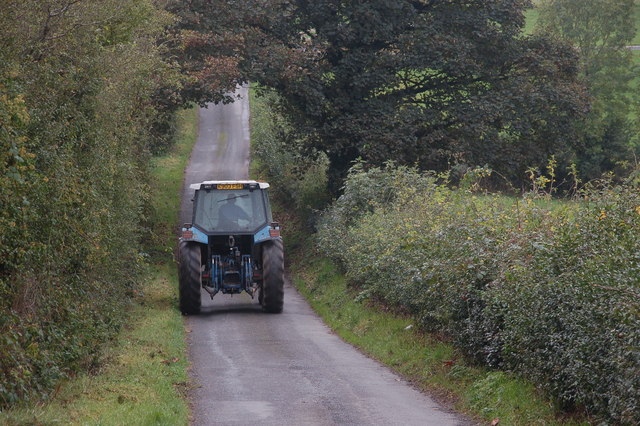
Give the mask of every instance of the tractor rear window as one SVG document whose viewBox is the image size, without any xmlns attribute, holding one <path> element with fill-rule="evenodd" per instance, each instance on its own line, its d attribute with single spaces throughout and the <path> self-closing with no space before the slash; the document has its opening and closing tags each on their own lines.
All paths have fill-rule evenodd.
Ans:
<svg viewBox="0 0 640 426">
<path fill-rule="evenodd" d="M 198 190 L 196 196 L 196 201 L 194 223 L 204 230 L 210 232 L 252 232 L 267 222 L 265 205 L 262 191 L 256 190 L 240 189 L 242 190 Z"/>
</svg>

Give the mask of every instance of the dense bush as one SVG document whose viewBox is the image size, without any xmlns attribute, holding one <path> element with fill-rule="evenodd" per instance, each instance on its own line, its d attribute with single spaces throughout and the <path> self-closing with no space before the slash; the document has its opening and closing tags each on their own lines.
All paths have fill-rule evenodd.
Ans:
<svg viewBox="0 0 640 426">
<path fill-rule="evenodd" d="M 177 74 L 161 59 L 157 39 L 172 20 L 149 0 L 62 2 L 58 1 L 10 0 L 0 8 L 0 240 L 0 407 L 47 395 L 59 379 L 96 363 L 100 345 L 110 338 L 124 319 L 123 312 L 134 290 L 141 265 L 141 225 L 146 202 L 148 152 L 155 144 L 153 129 L 168 117 L 153 101 L 160 88 L 177 83 Z"/>
<path fill-rule="evenodd" d="M 251 126 L 252 148 L 252 163 L 259 173 L 272 184 L 272 194 L 281 201 L 281 205 L 290 206 L 302 219 L 308 225 L 312 225 L 313 213 L 325 207 L 330 200 L 327 184 L 328 159 L 325 155 L 317 152 L 303 152 L 300 140 L 300 135 L 296 133 L 287 120 L 278 110 L 278 98 L 276 93 L 255 87 L 252 91 L 252 121 Z"/>
<path fill-rule="evenodd" d="M 424 329 L 448 334 L 462 351 L 480 363 L 513 371 L 529 378 L 556 397 L 565 407 L 582 406 L 592 414 L 624 424 L 640 423 L 640 195 L 637 181 L 615 186 L 605 183 L 590 186 L 579 199 L 563 202 L 540 199 L 535 193 L 518 200 L 496 195 L 477 195 L 439 185 L 435 177 L 392 167 L 367 171 L 357 166 L 347 179 L 343 194 L 323 216 L 318 237 L 320 247 L 343 266 L 350 281 L 361 291 L 361 297 L 373 297 L 411 313 Z"/>
</svg>

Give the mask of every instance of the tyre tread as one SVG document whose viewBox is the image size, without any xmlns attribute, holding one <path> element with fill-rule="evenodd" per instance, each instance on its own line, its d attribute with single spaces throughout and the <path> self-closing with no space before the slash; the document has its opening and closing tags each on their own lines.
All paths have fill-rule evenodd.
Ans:
<svg viewBox="0 0 640 426">
<path fill-rule="evenodd" d="M 264 311 L 272 313 L 279 313 L 283 311 L 284 293 L 284 251 L 282 239 L 276 239 L 264 244 L 263 249 L 263 259 L 262 257 L 263 271 L 262 304 Z"/>
<path fill-rule="evenodd" d="M 179 267 L 179 303 L 181 312 L 185 315 L 190 315 L 199 313 L 201 308 L 201 256 L 199 244 L 192 242 L 181 242 L 179 249 L 180 262 Z"/>
</svg>

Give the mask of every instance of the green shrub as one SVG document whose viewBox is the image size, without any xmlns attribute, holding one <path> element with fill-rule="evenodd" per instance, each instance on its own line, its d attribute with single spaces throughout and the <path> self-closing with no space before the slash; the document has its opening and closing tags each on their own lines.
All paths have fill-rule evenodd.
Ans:
<svg viewBox="0 0 640 426">
<path fill-rule="evenodd" d="M 251 143 L 252 164 L 259 174 L 272 184 L 271 193 L 285 206 L 295 211 L 309 227 L 313 227 L 314 213 L 326 207 L 331 198 L 327 188 L 327 171 L 329 163 L 326 155 L 318 152 L 302 152 L 301 135 L 295 132 L 290 123 L 278 111 L 278 98 L 275 93 L 254 87 L 251 91 L 252 106 Z"/>
<path fill-rule="evenodd" d="M 4 34 L 0 41 L 0 241 L 0 407 L 46 397 L 60 379 L 96 365 L 102 345 L 110 339 L 125 319 L 125 310 L 137 286 L 136 280 L 142 267 L 143 214 L 147 203 L 148 148 L 154 145 L 152 127 L 163 115 L 153 101 L 158 88 L 176 77 L 170 66 L 161 60 L 157 40 L 171 20 L 147 0 L 74 2 L 59 8 L 34 0 L 10 1 L 0 11 L 0 25 Z"/>
<path fill-rule="evenodd" d="M 339 253 L 347 247 L 353 247 L 355 242 L 343 240 L 350 235 L 345 232 L 365 216 L 374 212 L 377 208 L 395 203 L 401 205 L 405 203 L 407 198 L 419 193 L 426 193 L 433 194 L 437 188 L 435 176 L 428 174 L 424 175 L 419 173 L 414 169 L 404 166 L 396 167 L 390 162 L 386 168 L 372 168 L 365 173 L 363 163 L 358 162 L 350 170 L 343 188 L 343 193 L 319 219 L 319 228 L 324 230 L 319 235 L 321 248 L 332 257 L 336 257 L 331 253 Z M 334 238 L 337 234 L 341 238 Z"/>
<path fill-rule="evenodd" d="M 358 166 L 351 173 L 345 185 L 344 195 L 322 215 L 318 238 L 320 247 L 343 266 L 349 280 L 361 290 L 363 297 L 377 298 L 412 314 L 424 329 L 447 334 L 462 351 L 479 363 L 512 371 L 528 378 L 555 397 L 564 407 L 584 406 L 590 413 L 624 424 L 634 424 L 640 422 L 640 314 L 640 197 L 637 184 L 592 186 L 573 202 L 551 202 L 538 199 L 533 195 L 520 199 L 511 199 L 497 195 L 477 195 L 436 184 L 432 175 L 421 176 L 414 170 L 388 168 L 365 171 Z"/>
</svg>

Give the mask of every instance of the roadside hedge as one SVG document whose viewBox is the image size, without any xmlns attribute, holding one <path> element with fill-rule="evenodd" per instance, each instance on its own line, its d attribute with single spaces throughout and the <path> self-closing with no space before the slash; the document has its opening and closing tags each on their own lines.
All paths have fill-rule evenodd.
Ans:
<svg viewBox="0 0 640 426">
<path fill-rule="evenodd" d="M 158 143 L 167 143 L 153 130 L 170 116 L 155 103 L 155 93 L 179 83 L 178 73 L 162 59 L 158 40 L 173 20 L 150 0 L 89 0 L 78 2 L 7 0 L 0 9 L 0 235 L 0 408 L 48 396 L 61 379 L 96 365 L 102 345 L 111 338 L 124 321 L 127 302 L 136 290 L 138 273 L 143 266 L 144 213 L 147 208 L 147 171 L 150 150 Z"/>
<path fill-rule="evenodd" d="M 251 103 L 252 115 L 251 132 L 252 166 L 255 172 L 269 180 L 273 196 L 281 201 L 283 205 L 291 206 L 307 227 L 312 227 L 318 211 L 324 208 L 330 201 L 327 172 L 329 163 L 327 156 L 321 153 L 304 151 L 302 141 L 306 136 L 300 134 L 278 109 L 280 99 L 274 91 L 254 85 L 251 90 Z M 286 212 L 276 212 L 282 214 Z"/>
<path fill-rule="evenodd" d="M 590 186 L 573 201 L 552 201 L 532 193 L 518 199 L 495 195 L 479 195 L 442 185 L 439 177 L 406 168 L 387 167 L 367 170 L 356 164 L 345 183 L 344 194 L 322 215 L 317 242 L 323 251 L 342 265 L 349 280 L 361 292 L 360 297 L 377 299 L 413 315 L 422 328 L 449 336 L 460 350 L 479 363 L 511 371 L 528 378 L 557 399 L 567 409 L 581 407 L 594 417 L 623 424 L 640 424 L 640 228 L 640 185 L 634 180 L 618 185 L 602 182 Z"/>
</svg>

